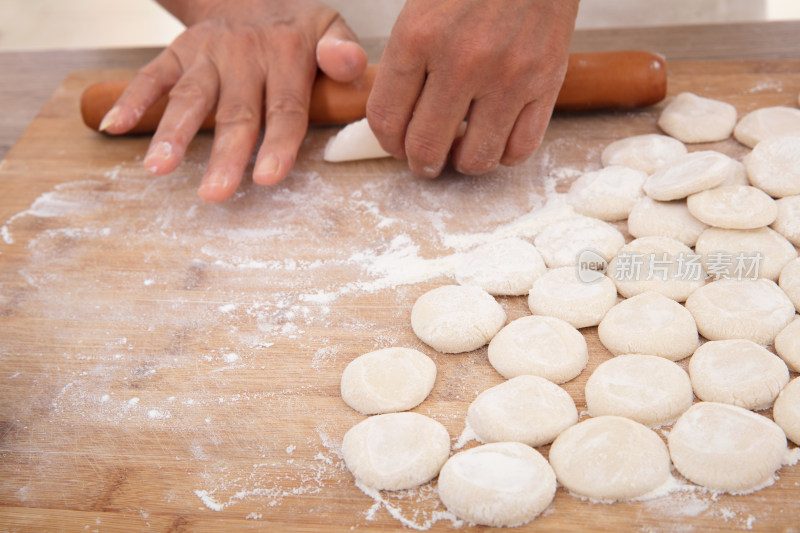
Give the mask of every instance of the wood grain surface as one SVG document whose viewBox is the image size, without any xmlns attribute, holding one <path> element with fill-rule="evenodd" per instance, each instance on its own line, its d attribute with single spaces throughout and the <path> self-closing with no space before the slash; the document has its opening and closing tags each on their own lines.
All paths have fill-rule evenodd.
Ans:
<svg viewBox="0 0 800 533">
<path fill-rule="evenodd" d="M 390 160 L 337 164 L 323 163 L 322 148 L 335 129 L 321 128 L 310 131 L 296 169 L 284 183 L 269 189 L 246 185 L 232 200 L 220 205 L 202 204 L 195 193 L 210 146 L 210 136 L 201 136 L 191 145 L 186 162 L 171 176 L 153 178 L 140 167 L 148 138 L 111 139 L 83 128 L 76 109 L 81 90 L 90 83 L 127 74 L 110 70 L 75 73 L 62 84 L 0 166 L 0 487 L 0 531 L 167 531 L 383 531 L 413 527 L 447 531 L 458 526 L 441 513 L 434 484 L 415 490 L 369 496 L 355 486 L 339 455 L 344 432 L 363 418 L 339 399 L 339 378 L 348 361 L 365 352 L 388 346 L 408 346 L 427 352 L 438 365 L 437 381 L 430 397 L 414 410 L 442 421 L 456 444 L 470 401 L 481 391 L 503 380 L 487 362 L 485 348 L 463 355 L 440 355 L 417 341 L 409 325 L 411 304 L 427 289 L 453 281 L 447 276 L 451 255 L 531 212 L 556 191 L 563 192 L 580 172 L 600 167 L 600 151 L 608 142 L 633 134 L 657 132 L 656 120 L 663 105 L 636 112 L 556 116 L 541 148 L 527 164 L 473 179 L 450 172 L 435 182 L 415 178 L 402 163 Z M 718 530 L 797 531 L 800 526 L 800 466 L 783 467 L 775 485 L 748 496 L 715 495 L 691 488 L 656 500 L 607 505 L 584 502 L 560 489 L 548 511 L 519 531 L 711 531 Z M 742 113 L 769 105 L 796 105 L 800 85 L 800 62 L 671 62 L 670 95 L 686 90 L 729 101 Z M 583 386 L 592 369 L 611 356 L 597 340 L 596 328 L 586 328 L 591 363 L 580 376 L 564 386 L 584 412 Z M 529 313 L 524 297 L 499 298 L 511 320 Z M 748 150 L 732 140 L 692 148 L 717 149 L 739 158 Z M 484 530 L 460 523 L 461 530 Z"/>
</svg>

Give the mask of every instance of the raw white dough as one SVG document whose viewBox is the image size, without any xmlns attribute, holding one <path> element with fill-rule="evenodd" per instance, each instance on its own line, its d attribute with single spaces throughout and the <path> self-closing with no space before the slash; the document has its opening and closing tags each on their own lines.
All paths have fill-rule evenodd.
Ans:
<svg viewBox="0 0 800 533">
<path fill-rule="evenodd" d="M 731 229 L 754 229 L 771 225 L 778 215 L 778 206 L 772 198 L 757 187 L 741 186 L 721 186 L 691 195 L 687 199 L 687 206 L 691 214 L 700 221 L 715 227 Z"/>
<path fill-rule="evenodd" d="M 793 245 L 785 238 L 775 231 L 767 227 L 744 230 L 713 228 L 706 229 L 697 240 L 695 251 L 700 255 L 709 275 L 716 278 L 753 279 L 757 277 L 777 281 L 782 269 L 798 255 Z"/>
<path fill-rule="evenodd" d="M 492 295 L 520 295 L 527 294 L 535 281 L 547 270 L 540 254 L 532 244 L 519 238 L 509 238 L 484 244 L 469 252 L 461 263 L 456 266 L 455 277 L 459 284 L 479 286 Z"/>
<path fill-rule="evenodd" d="M 800 110 L 788 107 L 777 106 L 758 109 L 742 117 L 734 130 L 734 137 L 741 143 L 752 148 L 762 141 L 770 137 L 794 134 L 800 134 Z"/>
<path fill-rule="evenodd" d="M 663 110 L 658 121 L 658 126 L 668 134 L 686 143 L 698 143 L 720 141 L 729 138 L 737 122 L 737 112 L 735 107 L 725 102 L 703 97 L 688 92 L 684 92 L 677 95 Z"/>
<path fill-rule="evenodd" d="M 533 446 L 540 446 L 550 443 L 565 429 L 578 421 L 578 413 L 573 400 L 565 390 L 544 378 L 531 375 L 521 375 L 483 391 L 469 406 L 467 417 L 468 424 L 482 442 L 503 442 L 507 441 L 520 442 Z"/>
<path fill-rule="evenodd" d="M 547 272 L 534 283 L 529 295 L 528 302 L 531 312 L 536 315 L 550 316 L 562 319 L 576 328 L 588 327 L 597 325 L 605 315 L 617 302 L 617 290 L 612 280 L 603 275 L 599 275 L 589 282 L 580 279 L 576 267 L 561 267 Z"/>
<path fill-rule="evenodd" d="M 774 473 L 781 467 L 788 450 L 785 434 L 775 423 L 763 416 L 733 405 L 709 402 L 701 402 L 694 405 L 678 419 L 668 437 L 670 455 L 677 470 L 690 481 L 715 491 L 737 494 L 748 493 L 772 484 L 774 480 Z"/>
<path fill-rule="evenodd" d="M 623 246 L 608 266 L 608 275 L 614 282 L 620 294 L 627 298 L 649 291 L 655 291 L 679 302 L 684 302 L 691 292 L 704 285 L 706 276 L 700 258 L 687 246 L 679 241 L 666 237 L 640 237 Z"/>
<path fill-rule="evenodd" d="M 648 178 L 643 187 L 646 194 L 655 200 L 666 201 L 684 198 L 692 194 L 721 185 L 724 181 L 729 179 L 736 171 L 736 161 L 719 152 L 707 150 L 687 154 L 673 161 L 662 167 Z"/>
<path fill-rule="evenodd" d="M 794 318 L 794 308 L 791 301 L 775 283 L 767 279 L 747 280 L 724 279 L 710 283 L 696 290 L 687 300 L 685 305 L 694 317 L 700 334 L 709 340 L 748 339 L 763 345 L 772 344 L 776 335 Z"/>
<path fill-rule="evenodd" d="M 742 339 L 711 341 L 704 344 L 697 350 L 690 360 L 689 369 L 693 389 L 698 398 L 704 401 L 726 403 L 752 410 L 760 410 L 770 407 L 781 390 L 789 382 L 789 372 L 784 362 L 765 348 L 749 340 Z"/>
<path fill-rule="evenodd" d="M 658 489 L 671 479 L 669 454 L 666 445 L 656 433 L 643 425 L 626 418 L 614 416 L 603 416 L 583 421 L 563 432 L 550 447 L 549 459 L 559 482 L 571 492 L 593 500 L 607 502 L 640 498 Z"/>
<path fill-rule="evenodd" d="M 724 181 L 719 185 L 722 186 L 745 185 L 750 185 L 745 166 L 741 161 L 734 160 L 734 170 L 732 174 Z"/>
<path fill-rule="evenodd" d="M 460 353 L 474 350 L 486 344 L 505 325 L 506 315 L 501 305 L 489 294 L 481 288 L 474 286 L 447 285 L 433 289 L 422 295 L 412 307 L 411 320 L 412 329 L 420 340 L 442 353 Z"/>
<path fill-rule="evenodd" d="M 692 385 L 688 374 L 677 364 L 661 357 L 651 355 L 628 354 L 618 356 L 604 362 L 597 367 L 586 382 L 585 391 L 586 401 L 589 413 L 593 417 L 608 415 L 624 416 L 649 427 L 656 427 L 673 422 L 692 405 L 693 397 Z"/>
<path fill-rule="evenodd" d="M 800 130 L 797 135 L 776 137 L 772 137 L 761 142 L 744 158 L 744 162 L 750 182 L 768 194 L 777 198 L 800 194 Z"/>
<path fill-rule="evenodd" d="M 436 476 L 450 454 L 450 438 L 446 429 L 437 421 L 413 412 L 404 412 L 372 416 L 354 426 L 345 434 L 342 446 L 342 454 L 347 467 L 357 480 L 369 487 L 380 490 L 400 490 L 413 488 L 428 482 Z"/>
<path fill-rule="evenodd" d="M 424 400 L 433 388 L 436 376 L 436 365 L 428 356 L 416 350 L 399 347 L 394 347 L 374 351 L 361 355 L 349 363 L 343 372 L 340 387 L 342 399 L 355 410 L 367 415 L 403 411 L 413 408 Z"/>
<path fill-rule="evenodd" d="M 800 246 L 800 195 L 794 195 L 781 198 L 776 201 L 777 209 L 777 216 L 771 227 L 796 246 Z"/>
<path fill-rule="evenodd" d="M 698 330 L 691 313 L 679 303 L 657 292 L 646 292 L 620 302 L 609 311 L 598 326 L 598 336 L 603 345 L 614 355 L 633 353 L 655 355 L 674 361 L 682 359 L 692 354 L 699 344 Z"/>
<path fill-rule="evenodd" d="M 661 236 L 675 239 L 689 246 L 694 246 L 698 237 L 709 226 L 691 215 L 687 207 L 686 202 L 682 200 L 666 202 L 660 202 L 646 196 L 636 204 L 629 215 L 628 222 L 628 230 L 631 235 L 638 238 L 650 236 Z"/>
<path fill-rule="evenodd" d="M 568 220 L 557 222 L 545 228 L 535 237 L 534 244 L 540 252 L 549 268 L 577 265 L 580 253 L 585 250 L 592 250 L 607 260 L 614 256 L 625 243 L 624 237 L 616 228 L 605 222 L 595 218 L 581 216 Z"/>
<path fill-rule="evenodd" d="M 783 329 L 776 337 L 774 343 L 775 349 L 777 353 L 783 360 L 791 371 L 800 372 L 800 318 L 795 318 L 792 322 Z"/>
<path fill-rule="evenodd" d="M 793 303 L 796 309 L 800 312 L 800 258 L 788 262 L 781 272 L 779 279 L 779 286 Z"/>
<path fill-rule="evenodd" d="M 601 156 L 602 164 L 606 166 L 618 165 L 630 167 L 651 174 L 664 165 L 687 153 L 687 149 L 685 145 L 676 139 L 665 135 L 655 134 L 644 134 L 621 139 L 610 144 L 604 149 Z"/>
<path fill-rule="evenodd" d="M 637 201 L 645 195 L 642 188 L 648 174 L 642 171 L 622 166 L 608 166 L 600 170 L 586 173 L 572 183 L 567 196 L 567 200 L 575 209 L 578 213 L 607 221 L 625 220 Z"/>
<path fill-rule="evenodd" d="M 773 417 L 775 421 L 783 430 L 788 438 L 800 446 L 800 378 L 795 378 L 786 386 L 780 394 L 773 407 Z"/>
<path fill-rule="evenodd" d="M 324 151 L 323 160 L 330 162 L 339 162 L 370 159 L 387 157 L 391 155 L 383 149 L 369 126 L 366 118 L 346 126 L 328 141 Z"/>
<path fill-rule="evenodd" d="M 439 496 L 449 511 L 460 518 L 475 524 L 499 527 L 503 526 L 512 527 L 527 523 L 541 513 L 553 500 L 556 489 L 556 477 L 548 462 L 539 452 L 524 444 L 512 442 L 503 442 L 483 445 L 455 454 L 442 467 L 437 484 Z"/>
<path fill-rule="evenodd" d="M 584 336 L 570 324 L 558 318 L 546 316 L 524 316 L 509 323 L 493 338 L 488 347 L 488 359 L 492 366 L 507 379 L 522 375 L 535 375 L 559 384 L 573 379 L 584 369 L 588 361 L 588 349 Z"/>
</svg>

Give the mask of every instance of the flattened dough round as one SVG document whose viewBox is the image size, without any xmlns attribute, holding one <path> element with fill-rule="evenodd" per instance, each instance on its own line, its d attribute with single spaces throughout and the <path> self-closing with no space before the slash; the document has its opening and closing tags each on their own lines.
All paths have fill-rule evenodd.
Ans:
<svg viewBox="0 0 800 533">
<path fill-rule="evenodd" d="M 667 133 L 685 143 L 698 143 L 720 141 L 729 138 L 737 122 L 737 112 L 735 107 L 725 102 L 703 97 L 688 92 L 684 92 L 677 95 L 663 110 L 658 121 L 659 127 Z"/>
<path fill-rule="evenodd" d="M 743 339 L 711 341 L 700 346 L 690 360 L 689 369 L 693 389 L 698 398 L 704 401 L 730 404 L 752 410 L 760 410 L 770 407 L 781 390 L 789 382 L 789 372 L 784 362 L 765 348 L 749 340 Z"/>
<path fill-rule="evenodd" d="M 503 442 L 507 441 L 520 442 L 534 447 L 550 443 L 566 428 L 576 423 L 578 419 L 577 409 L 570 395 L 562 388 L 546 379 L 531 375 L 521 375 L 484 391 L 468 407 L 467 422 L 482 442 Z"/>
<path fill-rule="evenodd" d="M 785 238 L 775 231 L 767 227 L 744 230 L 709 228 L 701 234 L 694 249 L 702 258 L 703 263 L 709 275 L 718 278 L 751 279 L 757 277 L 777 281 L 782 269 L 798 255 L 793 245 Z"/>
<path fill-rule="evenodd" d="M 592 250 L 607 260 L 615 255 L 625 242 L 624 236 L 614 227 L 607 223 L 596 218 L 581 216 L 552 224 L 543 229 L 535 238 L 534 243 L 544 258 L 546 265 L 550 268 L 577 265 L 580 253 L 585 250 Z"/>
<path fill-rule="evenodd" d="M 800 194 L 800 140 L 800 130 L 797 135 L 772 137 L 761 142 L 744 158 L 744 162 L 750 182 L 771 196 L 778 198 Z M 800 115 L 800 110 L 795 111 Z"/>
<path fill-rule="evenodd" d="M 718 152 L 709 150 L 690 153 L 683 156 L 662 167 L 648 178 L 643 187 L 646 194 L 655 200 L 666 201 L 681 199 L 698 192 L 718 186 L 731 177 L 736 171 L 736 162 L 728 156 Z"/>
<path fill-rule="evenodd" d="M 741 143 L 752 148 L 769 137 L 795 134 L 800 134 L 800 110 L 782 106 L 774 106 L 755 110 L 741 118 L 734 130 L 734 137 Z"/>
<path fill-rule="evenodd" d="M 527 294 L 535 281 L 547 270 L 540 254 L 532 244 L 519 238 L 508 238 L 502 240 L 488 243 L 471 250 L 455 270 L 456 281 L 463 285 L 475 285 L 494 295 L 520 295 Z"/>
<path fill-rule="evenodd" d="M 380 490 L 400 490 L 413 488 L 428 482 L 436 476 L 450 454 L 450 438 L 446 429 L 437 421 L 413 412 L 404 412 L 372 416 L 354 426 L 345 434 L 342 446 L 342 453 L 347 467 L 357 480 L 372 488 Z"/>
<path fill-rule="evenodd" d="M 685 303 L 686 307 L 693 315 L 700 333 L 709 340 L 748 339 L 758 344 L 767 345 L 772 343 L 775 337 L 794 317 L 794 308 L 791 301 L 775 283 L 767 279 L 749 280 L 724 279 L 710 283 L 692 293 Z"/>
<path fill-rule="evenodd" d="M 556 477 L 548 462 L 539 452 L 524 444 L 512 442 L 502 442 L 482 445 L 456 454 L 447 461 L 441 470 L 438 481 L 438 494 L 448 510 L 460 518 L 476 524 L 498 527 L 504 526 L 513 527 L 527 523 L 541 513 L 552 502 L 556 489 Z"/>
<path fill-rule="evenodd" d="M 646 292 L 620 302 L 609 311 L 598 326 L 598 335 L 601 342 L 612 354 L 616 355 L 633 353 L 655 355 L 674 361 L 682 359 L 692 354 L 699 344 L 698 330 L 691 313 L 679 303 L 656 292 Z"/>
<path fill-rule="evenodd" d="M 620 294 L 627 298 L 649 291 L 657 292 L 679 302 L 685 301 L 689 294 L 705 284 L 705 272 L 700 259 L 688 246 L 672 238 L 655 236 L 638 238 L 622 247 L 608 267 L 608 274 L 614 282 Z"/>
<path fill-rule="evenodd" d="M 657 236 L 668 237 L 679 241 L 689 246 L 694 246 L 698 237 L 709 226 L 691 215 L 685 201 L 681 200 L 666 202 L 660 202 L 646 196 L 635 205 L 628 217 L 628 230 L 631 235 L 638 238 L 650 236 Z"/>
<path fill-rule="evenodd" d="M 773 417 L 775 421 L 783 430 L 788 438 L 800 446 L 800 378 L 795 378 L 786 386 L 780 394 L 773 407 Z"/>
<path fill-rule="evenodd" d="M 772 484 L 775 472 L 780 468 L 787 451 L 786 437 L 780 427 L 766 417 L 733 405 L 709 402 L 701 402 L 694 405 L 678 419 L 668 437 L 670 455 L 677 470 L 690 481 L 715 491 L 737 494 L 748 493 Z"/>
<path fill-rule="evenodd" d="M 323 160 L 330 162 L 340 162 L 389 157 L 389 153 L 384 150 L 370 128 L 366 118 L 347 125 L 328 141 L 323 154 Z"/>
<path fill-rule="evenodd" d="M 618 356 L 604 362 L 597 367 L 586 382 L 585 393 L 589 414 L 593 417 L 608 415 L 624 416 L 649 427 L 656 427 L 673 422 L 693 404 L 693 393 L 689 375 L 677 364 L 661 357 L 651 355 L 627 354 Z"/>
<path fill-rule="evenodd" d="M 580 278 L 576 267 L 561 267 L 547 272 L 535 282 L 530 292 L 528 302 L 531 312 L 536 315 L 550 316 L 562 319 L 576 328 L 588 327 L 597 325 L 605 315 L 617 302 L 617 290 L 612 280 L 605 276 L 600 276 L 588 283 Z"/>
<path fill-rule="evenodd" d="M 570 324 L 558 318 L 546 316 L 524 316 L 509 323 L 493 338 L 488 347 L 488 358 L 493 367 L 502 375 L 508 379 L 523 375 L 536 375 L 558 384 L 568 381 L 579 375 L 588 362 L 588 348 L 584 336 Z"/>
<path fill-rule="evenodd" d="M 614 221 L 626 219 L 631 210 L 637 201 L 644 196 L 642 187 L 647 177 L 647 173 L 632 168 L 614 165 L 606 167 L 600 170 L 586 173 L 573 182 L 567 195 L 567 201 L 580 214 L 597 218 L 606 221 Z"/>
<path fill-rule="evenodd" d="M 412 307 L 411 320 L 412 329 L 420 340 L 442 353 L 460 353 L 474 350 L 486 344 L 502 327 L 506 320 L 506 315 L 501 305 L 489 294 L 479 287 L 468 285 L 448 285 L 433 289 L 422 295 Z"/>
<path fill-rule="evenodd" d="M 800 318 L 796 318 L 786 326 L 776 337 L 774 343 L 775 349 L 777 353 L 786 364 L 791 371 L 800 372 Z"/>
<path fill-rule="evenodd" d="M 625 138 L 610 143 L 602 152 L 601 159 L 604 166 L 620 165 L 636 169 L 651 174 L 664 165 L 687 153 L 687 149 L 685 145 L 676 139 L 665 135 L 655 134 L 645 134 Z"/>
<path fill-rule="evenodd" d="M 549 459 L 559 482 L 571 492 L 583 497 L 606 502 L 640 498 L 664 485 L 670 478 L 670 461 L 667 447 L 656 433 L 643 425 L 626 418 L 614 416 L 603 416 L 586 420 L 564 431 L 550 447 Z"/>
<path fill-rule="evenodd" d="M 788 262 L 781 272 L 779 279 L 779 286 L 793 303 L 796 309 L 800 312 L 800 258 Z"/>
<path fill-rule="evenodd" d="M 416 350 L 399 347 L 392 347 L 363 354 L 349 363 L 343 372 L 340 386 L 342 398 L 353 409 L 367 415 L 403 411 L 413 408 L 424 400 L 433 388 L 436 376 L 436 365 L 428 356 Z"/>
<path fill-rule="evenodd" d="M 773 223 L 778 213 L 778 207 L 775 201 L 768 195 L 759 189 L 751 186 L 721 186 L 691 195 L 687 199 L 687 206 L 691 214 L 700 221 L 715 227 L 731 229 L 754 229 L 767 226 Z"/>
<path fill-rule="evenodd" d="M 796 246 L 800 246 L 800 195 L 794 195 L 781 198 L 776 201 L 777 209 L 777 215 L 775 220 L 772 224 L 772 228 L 775 230 Z"/>
</svg>

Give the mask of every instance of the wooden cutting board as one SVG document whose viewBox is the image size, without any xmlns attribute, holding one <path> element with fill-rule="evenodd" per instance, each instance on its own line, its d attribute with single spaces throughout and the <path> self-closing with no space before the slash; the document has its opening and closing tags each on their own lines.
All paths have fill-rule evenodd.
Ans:
<svg viewBox="0 0 800 533">
<path fill-rule="evenodd" d="M 414 299 L 432 287 L 452 282 L 447 273 L 452 255 L 503 230 L 568 185 L 580 172 L 600 167 L 600 152 L 608 142 L 634 134 L 657 132 L 656 120 L 663 105 L 637 112 L 555 117 L 543 146 L 527 164 L 473 179 L 448 173 L 434 182 L 416 178 L 399 162 L 385 160 L 334 165 L 322 162 L 322 149 L 335 128 L 313 129 L 304 143 L 295 172 L 283 183 L 269 190 L 246 184 L 235 198 L 220 205 L 202 204 L 195 193 L 210 147 L 210 136 L 200 136 L 191 146 L 185 163 L 169 177 L 150 177 L 140 165 L 148 138 L 111 139 L 83 128 L 76 109 L 80 92 L 88 84 L 125 73 L 90 71 L 68 77 L 0 166 L 0 391 L 0 529 L 115 531 L 347 530 L 382 531 L 407 527 L 453 529 L 432 487 L 370 497 L 357 488 L 338 454 L 345 430 L 364 418 L 341 402 L 338 390 L 341 371 L 355 356 L 386 346 L 410 346 L 431 355 L 439 370 L 431 396 L 415 410 L 443 422 L 456 445 L 469 403 L 479 392 L 503 381 L 487 362 L 485 348 L 463 355 L 440 355 L 416 340 L 408 321 Z M 715 495 L 691 488 L 656 500 L 608 505 L 585 502 L 560 489 L 548 511 L 520 531 L 637 530 L 649 531 L 794 530 L 800 525 L 800 466 L 784 467 L 775 485 L 749 496 Z M 741 114 L 766 105 L 796 105 L 800 84 L 800 62 L 670 63 L 670 95 L 687 90 L 733 103 Z M 599 342 L 594 328 L 587 328 L 590 366 L 565 386 L 583 413 L 585 378 L 610 355 Z M 510 320 L 528 314 L 524 297 L 500 298 Z M 730 140 L 691 149 L 716 149 L 740 158 L 747 149 Z"/>
</svg>

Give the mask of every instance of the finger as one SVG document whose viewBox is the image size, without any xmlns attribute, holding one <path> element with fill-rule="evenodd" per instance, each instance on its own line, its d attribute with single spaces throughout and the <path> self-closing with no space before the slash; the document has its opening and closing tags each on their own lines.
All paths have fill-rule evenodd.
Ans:
<svg viewBox="0 0 800 533">
<path fill-rule="evenodd" d="M 208 166 L 198 193 L 200 197 L 207 201 L 216 202 L 230 198 L 238 187 L 256 144 L 260 127 L 264 87 L 263 78 L 250 76 L 245 73 L 224 71 L 220 74 L 223 80 L 216 116 L 216 126 L 214 140 Z"/>
<path fill-rule="evenodd" d="M 470 109 L 467 122 L 467 128 L 463 137 L 453 151 L 452 160 L 454 168 L 459 172 L 470 175 L 478 175 L 494 169 L 500 162 L 520 109 L 507 103 L 514 100 L 506 95 L 496 94 L 475 100 Z"/>
<path fill-rule="evenodd" d="M 461 84 L 453 83 L 448 73 L 432 73 L 427 79 L 408 127 L 405 138 L 405 150 L 410 170 L 423 177 L 435 177 L 439 175 L 445 164 L 454 139 L 461 123 L 467 114 L 470 104 L 470 96 L 459 89 Z"/>
<path fill-rule="evenodd" d="M 363 73 L 367 63 L 367 55 L 359 44 L 356 36 L 341 17 L 337 17 L 318 41 L 316 49 L 316 58 L 320 69 L 332 79 L 342 82 L 349 82 L 357 78 Z"/>
<path fill-rule="evenodd" d="M 308 114 L 311 91 L 316 71 L 313 59 L 306 64 L 297 65 L 296 54 L 283 53 L 279 56 L 276 61 L 270 64 L 266 85 L 266 117 L 264 139 L 259 151 L 253 173 L 253 180 L 259 185 L 272 185 L 282 180 L 294 166 L 299 148 L 305 136 L 308 125 Z"/>
<path fill-rule="evenodd" d="M 517 118 L 506 145 L 504 153 L 501 159 L 501 164 L 511 166 L 519 164 L 528 159 L 542 142 L 551 117 L 555 100 L 554 98 L 543 102 L 539 100 L 528 103 L 522 110 Z"/>
<path fill-rule="evenodd" d="M 121 134 L 126 132 L 136 125 L 145 111 L 167 92 L 178 80 L 182 71 L 180 63 L 174 53 L 168 47 L 153 60 L 141 69 L 137 73 L 115 104 L 104 117 L 98 130 L 113 134 Z"/>
<path fill-rule="evenodd" d="M 197 132 L 204 119 L 213 107 L 217 99 L 219 80 L 217 73 L 213 66 L 205 60 L 194 65 L 174 86 L 170 92 L 169 101 L 143 162 L 146 169 L 155 174 L 166 174 L 175 169 L 182 159 L 188 145 Z"/>
</svg>

